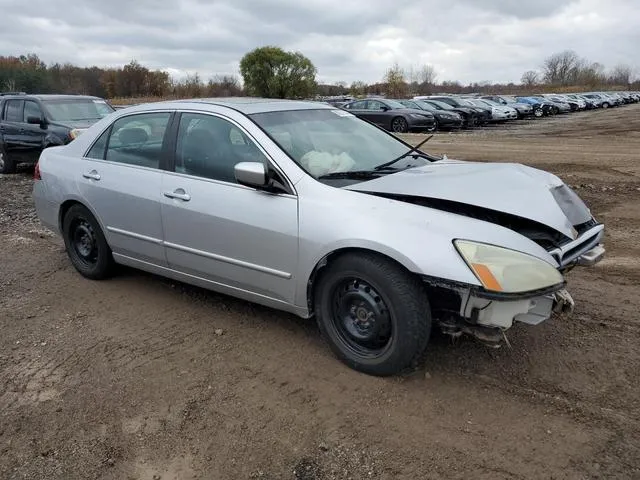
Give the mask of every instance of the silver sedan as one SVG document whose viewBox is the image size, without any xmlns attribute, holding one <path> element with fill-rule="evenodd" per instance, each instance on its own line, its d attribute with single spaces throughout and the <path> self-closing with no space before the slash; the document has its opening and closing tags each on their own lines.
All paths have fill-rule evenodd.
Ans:
<svg viewBox="0 0 640 480">
<path fill-rule="evenodd" d="M 577 265 L 592 265 L 603 257 L 603 227 L 584 204 L 557 176 L 518 164 L 492 164 L 456 161 L 430 155 L 344 110 L 321 103 L 244 98 L 179 101 L 141 105 L 120 110 L 97 123 L 68 145 L 45 149 L 36 168 L 33 195 L 40 220 L 63 237 L 71 263 L 85 278 L 102 279 L 112 274 L 116 264 L 126 265 L 307 317 L 316 317 L 320 330 L 337 356 L 352 368 L 374 375 L 392 375 L 412 365 L 427 345 L 432 326 L 454 336 L 466 334 L 498 347 L 514 322 L 537 324 L 574 304 L 565 287 L 563 272 Z"/>
</svg>

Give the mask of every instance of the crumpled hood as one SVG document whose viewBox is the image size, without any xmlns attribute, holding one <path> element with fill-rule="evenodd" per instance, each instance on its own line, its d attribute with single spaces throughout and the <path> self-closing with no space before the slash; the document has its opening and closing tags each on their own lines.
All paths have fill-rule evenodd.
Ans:
<svg viewBox="0 0 640 480">
<path fill-rule="evenodd" d="M 410 169 L 346 187 L 351 190 L 374 193 L 400 195 L 447 200 L 477 206 L 526 218 L 548 226 L 570 238 L 575 238 L 575 233 L 573 227 L 551 193 L 551 188 L 563 185 L 562 181 L 556 176 L 546 172 L 519 164 L 467 162 L 447 159 L 434 162 L 424 166 Z"/>
</svg>

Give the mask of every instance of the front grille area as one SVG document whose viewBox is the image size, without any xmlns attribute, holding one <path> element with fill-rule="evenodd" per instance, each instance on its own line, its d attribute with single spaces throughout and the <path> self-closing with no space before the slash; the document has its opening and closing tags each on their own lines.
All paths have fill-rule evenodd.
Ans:
<svg viewBox="0 0 640 480">
<path fill-rule="evenodd" d="M 590 220 L 584 223 L 578 225 L 574 225 L 574 227 L 578 233 L 578 235 L 582 235 L 585 232 L 598 225 L 598 222 L 593 218 L 590 219 Z"/>
</svg>

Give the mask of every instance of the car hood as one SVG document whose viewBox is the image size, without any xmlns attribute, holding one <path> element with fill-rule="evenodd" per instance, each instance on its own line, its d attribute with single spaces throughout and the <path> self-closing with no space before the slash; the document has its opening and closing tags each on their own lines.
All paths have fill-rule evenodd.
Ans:
<svg viewBox="0 0 640 480">
<path fill-rule="evenodd" d="M 52 124 L 64 127 L 71 129 L 76 129 L 83 130 L 88 128 L 101 119 L 93 119 L 91 120 L 81 120 L 59 121 L 51 121 Z"/>
<path fill-rule="evenodd" d="M 351 185 L 345 188 L 366 193 L 386 195 L 394 197 L 416 197 L 449 201 L 512 215 L 540 223 L 572 239 L 576 237 L 576 233 L 571 223 L 553 196 L 551 189 L 563 185 L 562 181 L 556 176 L 546 172 L 519 164 L 470 162 L 446 159 L 434 162 L 425 166 L 412 168 L 365 182 Z"/>
<path fill-rule="evenodd" d="M 452 110 L 442 110 L 440 111 L 451 112 L 462 112 L 467 114 L 478 113 L 473 108 L 469 107 L 452 107 Z"/>
<path fill-rule="evenodd" d="M 513 102 L 515 103 L 508 103 L 506 106 L 516 109 L 521 108 L 529 109 L 533 106 L 531 104 L 518 102 Z"/>
</svg>

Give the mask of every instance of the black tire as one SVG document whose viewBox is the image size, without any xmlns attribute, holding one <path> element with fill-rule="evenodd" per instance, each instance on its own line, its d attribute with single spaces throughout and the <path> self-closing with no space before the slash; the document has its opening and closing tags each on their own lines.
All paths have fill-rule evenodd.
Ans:
<svg viewBox="0 0 640 480">
<path fill-rule="evenodd" d="M 394 117 L 391 122 L 391 130 L 396 133 L 407 133 L 409 129 L 409 128 L 407 120 L 403 117 Z"/>
<path fill-rule="evenodd" d="M 340 256 L 321 273 L 314 292 L 315 312 L 319 329 L 334 353 L 343 363 L 356 370 L 370 375 L 383 376 L 395 375 L 412 366 L 418 361 L 426 346 L 431 332 L 431 312 L 426 292 L 420 280 L 392 261 L 372 253 L 360 253 Z"/>
<path fill-rule="evenodd" d="M 0 143 L 0 173 L 5 174 L 11 174 L 16 172 L 16 163 L 7 156 L 5 148 Z"/>
<path fill-rule="evenodd" d="M 98 222 L 88 209 L 79 203 L 70 207 L 64 217 L 62 224 L 62 232 L 67 253 L 73 265 L 80 274 L 89 279 L 98 280 L 107 278 L 113 273 L 114 263 L 111 250 L 108 245 Z"/>
</svg>

